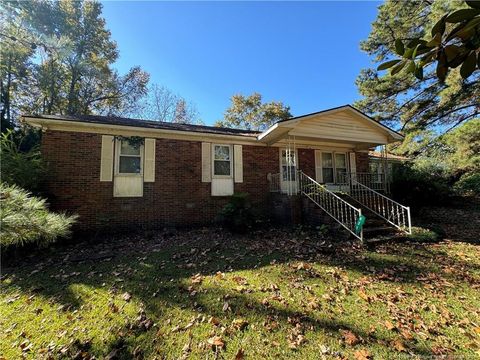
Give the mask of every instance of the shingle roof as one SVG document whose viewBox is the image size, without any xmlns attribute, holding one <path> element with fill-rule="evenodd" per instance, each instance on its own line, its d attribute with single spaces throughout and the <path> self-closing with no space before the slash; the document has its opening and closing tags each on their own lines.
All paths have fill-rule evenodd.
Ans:
<svg viewBox="0 0 480 360">
<path fill-rule="evenodd" d="M 226 135 L 231 135 L 255 137 L 261 133 L 257 131 L 210 126 L 163 122 L 121 117 L 111 116 L 85 115 L 23 115 L 26 117 L 53 120 L 78 122 L 89 123 L 125 126 L 171 130 L 193 132 L 199 132 Z"/>
</svg>

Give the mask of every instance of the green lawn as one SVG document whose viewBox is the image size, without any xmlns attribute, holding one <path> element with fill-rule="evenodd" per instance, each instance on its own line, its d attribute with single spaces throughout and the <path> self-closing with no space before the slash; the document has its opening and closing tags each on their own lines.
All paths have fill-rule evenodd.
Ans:
<svg viewBox="0 0 480 360">
<path fill-rule="evenodd" d="M 329 241 L 309 231 L 268 230 L 248 236 L 234 236 L 217 230 L 200 230 L 118 237 L 92 245 L 80 244 L 27 259 L 23 265 L 3 270 L 0 300 L 0 355 L 7 359 L 28 358 L 87 358 L 91 356 L 117 358 L 223 358 L 230 359 L 289 358 L 308 359 L 329 358 L 366 359 L 406 358 L 410 356 L 454 355 L 474 358 L 480 356 L 480 251 L 479 245 L 448 241 L 437 244 L 400 243 L 379 245 L 367 251 L 352 243 Z"/>
</svg>

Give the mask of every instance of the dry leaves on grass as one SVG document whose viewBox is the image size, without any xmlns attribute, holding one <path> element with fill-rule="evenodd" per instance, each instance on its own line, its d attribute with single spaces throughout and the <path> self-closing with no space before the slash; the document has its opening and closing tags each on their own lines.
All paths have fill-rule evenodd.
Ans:
<svg viewBox="0 0 480 360">
<path fill-rule="evenodd" d="M 367 349 L 359 349 L 361 350 L 357 350 L 354 354 L 355 359 L 358 360 L 368 360 L 372 359 L 372 357 L 370 353 Z"/>
<path fill-rule="evenodd" d="M 222 348 L 226 345 L 220 336 L 213 336 L 207 340 L 207 342 L 210 346 L 218 348 Z"/>
<path fill-rule="evenodd" d="M 342 330 L 341 332 L 343 339 L 347 345 L 352 346 L 353 346 L 359 343 L 360 341 L 360 340 L 352 331 L 348 330 Z"/>
</svg>

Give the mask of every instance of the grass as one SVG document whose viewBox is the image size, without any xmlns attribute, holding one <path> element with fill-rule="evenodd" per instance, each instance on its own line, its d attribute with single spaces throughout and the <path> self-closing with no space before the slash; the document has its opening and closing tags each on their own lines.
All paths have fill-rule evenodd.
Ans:
<svg viewBox="0 0 480 360">
<path fill-rule="evenodd" d="M 447 241 L 435 244 L 403 243 L 377 245 L 374 249 L 363 249 L 353 243 L 340 243 L 326 239 L 310 231 L 273 229 L 248 236 L 230 235 L 214 229 L 117 237 L 94 244 L 81 243 L 31 257 L 18 266 L 3 270 L 0 298 L 0 358 L 101 358 L 228 358 L 287 358 L 310 359 L 326 358 L 377 359 L 451 355 L 468 358 L 480 356 L 480 250 L 478 245 Z"/>
</svg>

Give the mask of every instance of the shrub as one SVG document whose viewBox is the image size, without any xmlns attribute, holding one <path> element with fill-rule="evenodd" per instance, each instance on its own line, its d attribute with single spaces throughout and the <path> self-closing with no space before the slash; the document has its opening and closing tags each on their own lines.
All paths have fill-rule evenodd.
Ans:
<svg viewBox="0 0 480 360">
<path fill-rule="evenodd" d="M 404 164 L 400 165 L 394 169 L 393 178 L 390 188 L 393 198 L 401 203 L 412 207 L 414 211 L 424 206 L 445 204 L 449 202 L 453 193 L 451 184 L 451 180 L 444 170 L 431 164 Z"/>
<path fill-rule="evenodd" d="M 70 235 L 70 229 L 72 225 L 76 220 L 76 216 L 68 216 L 64 214 L 57 214 L 49 211 L 45 200 L 37 197 L 15 185 L 9 185 L 2 183 L 0 185 L 0 220 L 1 224 L 0 235 L 0 244 L 2 247 L 19 246 L 30 243 L 36 243 L 42 246 L 53 242 L 60 237 L 66 237 Z"/>
<path fill-rule="evenodd" d="M 419 227 L 412 227 L 412 234 L 407 235 L 407 239 L 417 242 L 435 242 L 439 240 L 440 240 L 441 236 L 440 234 L 433 230 L 425 228 Z"/>
<path fill-rule="evenodd" d="M 219 213 L 218 219 L 225 227 L 234 232 L 243 233 L 250 231 L 254 226 L 257 218 L 255 215 L 249 200 L 249 195 L 246 193 L 236 193 L 230 197 L 230 200 Z"/>
<path fill-rule="evenodd" d="M 38 144 L 31 147 L 27 150 L 22 149 L 23 142 L 28 140 L 26 136 L 22 136 L 18 139 L 18 135 L 13 130 L 9 130 L 1 135 L 0 140 L 1 168 L 1 181 L 12 185 L 15 184 L 25 189 L 32 191 L 38 190 L 38 187 L 46 173 L 46 166 L 40 155 L 40 150 Z"/>
<path fill-rule="evenodd" d="M 461 176 L 459 180 L 455 183 L 454 188 L 459 194 L 464 195 L 480 195 L 480 172 L 475 173 L 468 173 Z"/>
</svg>

